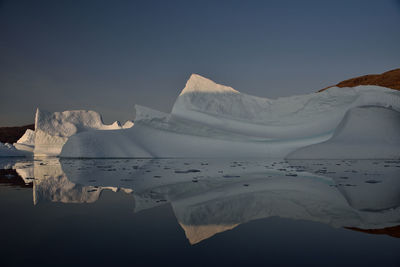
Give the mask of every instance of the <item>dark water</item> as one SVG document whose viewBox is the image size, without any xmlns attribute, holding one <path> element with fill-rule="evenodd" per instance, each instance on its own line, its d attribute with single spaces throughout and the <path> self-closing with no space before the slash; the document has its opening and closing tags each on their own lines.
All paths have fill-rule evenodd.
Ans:
<svg viewBox="0 0 400 267">
<path fill-rule="evenodd" d="M 139 159 L 60 160 L 56 159 L 28 160 L 2 159 L 0 163 L 1 266 L 92 266 L 128 265 L 137 266 L 245 266 L 253 265 L 270 266 L 400 266 L 400 160 L 376 160 L 299 161 L 261 160 L 170 159 L 157 160 Z"/>
</svg>

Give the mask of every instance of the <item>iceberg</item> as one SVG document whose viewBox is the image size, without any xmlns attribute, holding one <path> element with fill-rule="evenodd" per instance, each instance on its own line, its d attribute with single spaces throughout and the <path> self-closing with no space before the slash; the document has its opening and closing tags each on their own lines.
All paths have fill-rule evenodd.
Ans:
<svg viewBox="0 0 400 267">
<path fill-rule="evenodd" d="M 105 125 L 102 120 L 100 114 L 94 111 L 78 110 L 51 113 L 37 109 L 35 120 L 35 131 L 34 152 L 35 156 L 58 156 L 60 153 L 63 146 L 70 136 L 86 131 L 95 129 L 98 130 L 109 130 L 122 129 L 121 124 L 117 121 L 110 125 Z"/>
<path fill-rule="evenodd" d="M 131 128 L 108 131 L 90 130 L 71 135 L 60 152 L 60 157 L 115 157 L 122 158 L 138 157 L 151 158 L 174 157 L 257 157 L 282 158 L 289 155 L 296 157 L 293 151 L 325 142 L 334 142 L 338 147 L 346 147 L 349 142 L 345 142 L 349 126 L 356 123 L 360 133 L 365 131 L 377 120 L 381 120 L 384 125 L 374 130 L 374 137 L 358 141 L 358 147 L 364 147 L 359 150 L 351 148 L 353 152 L 349 157 L 354 158 L 391 158 L 400 156 L 398 128 L 400 124 L 398 117 L 400 110 L 400 92 L 387 88 L 376 86 L 360 86 L 352 88 L 331 87 L 323 92 L 272 99 L 262 98 L 241 93 L 233 88 L 218 84 L 206 78 L 193 74 L 177 99 L 170 113 L 165 113 L 136 105 L 135 123 Z M 309 154 L 312 150 L 307 150 L 302 157 L 333 157 L 329 155 L 315 153 Z M 368 113 L 375 113 L 373 121 L 367 122 L 369 117 Z M 337 138 L 337 131 L 344 131 L 341 139 Z M 349 146 L 347 150 L 343 148 L 341 156 L 346 157 Z M 367 112 L 366 115 L 355 116 L 360 112 Z M 388 124 L 392 126 L 390 131 L 386 130 Z M 316 147 L 317 151 L 324 147 Z M 367 149 L 370 153 L 364 153 Z"/>
<path fill-rule="evenodd" d="M 270 99 L 253 96 L 241 93 L 231 87 L 218 84 L 197 74 L 192 74 L 176 101 L 170 113 L 165 113 L 135 104 L 135 117 L 122 124 L 117 121 L 110 125 L 104 124 L 99 113 L 94 111 L 76 110 L 51 113 L 37 109 L 35 121 L 35 131 L 29 130 L 12 146 L 22 153 L 2 152 L 2 155 L 32 153 L 36 156 L 56 156 L 74 158 L 154 158 L 172 157 L 177 158 L 188 157 L 207 158 L 230 157 L 256 157 L 304 159 L 334 158 L 355 158 L 364 159 L 400 157 L 400 91 L 378 86 L 368 85 L 353 87 L 332 87 L 317 93 Z"/>
</svg>

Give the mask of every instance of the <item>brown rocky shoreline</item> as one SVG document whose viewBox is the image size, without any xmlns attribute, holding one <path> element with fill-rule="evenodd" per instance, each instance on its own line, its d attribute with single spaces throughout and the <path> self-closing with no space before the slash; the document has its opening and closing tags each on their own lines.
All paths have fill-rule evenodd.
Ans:
<svg viewBox="0 0 400 267">
<path fill-rule="evenodd" d="M 18 127 L 0 127 L 0 142 L 3 143 L 9 143 L 11 144 L 17 142 L 17 141 L 25 132 L 28 129 L 34 130 L 34 124 L 29 124 L 31 125 L 27 125 Z"/>
</svg>

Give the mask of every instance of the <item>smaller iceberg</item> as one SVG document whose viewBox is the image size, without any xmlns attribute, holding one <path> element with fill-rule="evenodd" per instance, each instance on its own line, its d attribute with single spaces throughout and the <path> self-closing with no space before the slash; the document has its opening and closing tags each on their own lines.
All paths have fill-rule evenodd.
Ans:
<svg viewBox="0 0 400 267">
<path fill-rule="evenodd" d="M 51 113 L 37 109 L 35 120 L 35 133 L 34 152 L 35 156 L 58 156 L 61 152 L 62 147 L 67 141 L 70 136 L 83 132 L 91 130 L 113 130 L 122 128 L 119 122 L 115 122 L 111 125 L 105 125 L 102 120 L 100 114 L 94 111 L 78 110 Z"/>
<path fill-rule="evenodd" d="M 31 130 L 32 129 L 27 129 L 23 136 L 15 143 L 13 144 L 15 148 L 21 151 L 32 152 L 33 152 L 35 143 L 35 131 Z"/>
</svg>

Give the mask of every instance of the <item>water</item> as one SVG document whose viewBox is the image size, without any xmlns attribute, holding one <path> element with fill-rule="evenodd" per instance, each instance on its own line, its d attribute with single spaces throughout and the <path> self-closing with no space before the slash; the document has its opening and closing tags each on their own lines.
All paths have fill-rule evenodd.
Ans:
<svg viewBox="0 0 400 267">
<path fill-rule="evenodd" d="M 4 159 L 0 161 L 0 192 L 1 266 L 61 266 L 81 265 L 196 266 L 300 265 L 337 266 L 400 266 L 400 160 L 355 160 L 297 161 L 246 159 L 232 160 L 200 159 L 78 159 L 38 159 L 34 160 Z"/>
</svg>

